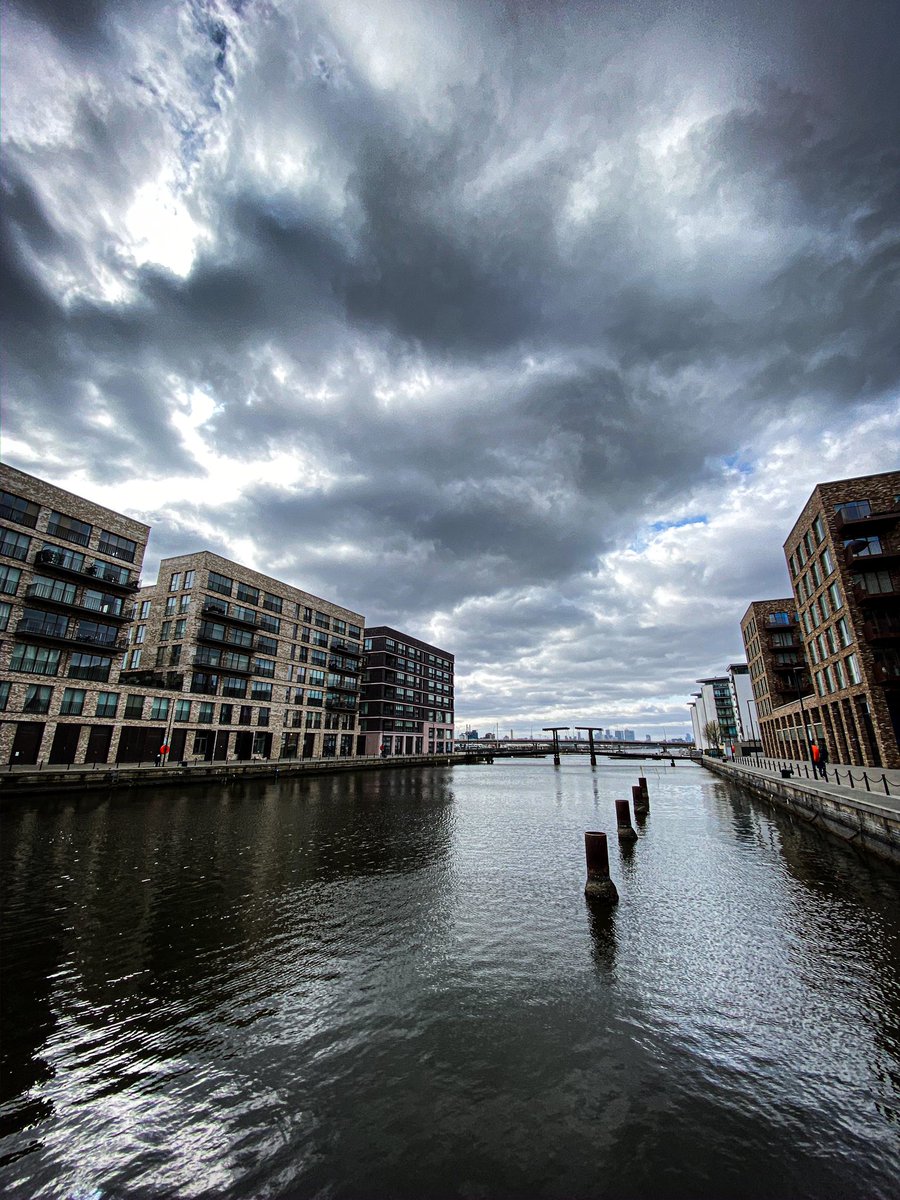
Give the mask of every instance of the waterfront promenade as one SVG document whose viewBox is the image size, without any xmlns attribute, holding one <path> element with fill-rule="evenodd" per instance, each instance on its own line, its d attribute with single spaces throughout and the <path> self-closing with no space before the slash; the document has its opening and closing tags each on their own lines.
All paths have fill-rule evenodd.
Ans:
<svg viewBox="0 0 900 1200">
<path fill-rule="evenodd" d="M 844 764 L 829 764 L 826 779 L 814 777 L 811 764 L 792 760 L 757 759 L 753 756 L 724 760 L 705 756 L 702 761 L 704 767 L 751 790 L 755 795 L 784 807 L 811 823 L 818 823 L 823 829 L 884 859 L 900 865 L 900 770 L 855 767 Z"/>
</svg>

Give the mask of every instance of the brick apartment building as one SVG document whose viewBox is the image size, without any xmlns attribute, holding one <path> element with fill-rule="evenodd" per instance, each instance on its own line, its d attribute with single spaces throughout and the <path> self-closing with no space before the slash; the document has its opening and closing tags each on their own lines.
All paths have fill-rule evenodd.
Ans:
<svg viewBox="0 0 900 1200">
<path fill-rule="evenodd" d="M 141 588 L 139 576 L 150 529 L 144 524 L 0 463 L 0 760 L 14 765 L 153 761 L 165 745 L 170 761 L 273 757 L 354 756 L 364 748 L 358 720 L 364 616 L 206 551 L 163 560 L 156 585 Z"/>
<path fill-rule="evenodd" d="M 900 767 L 900 471 L 817 484 L 783 547 L 794 592 L 792 601 L 753 602 L 742 622 L 764 745 L 770 753 L 795 758 L 807 757 L 810 739 L 823 738 L 831 760 L 866 766 Z M 795 655 L 799 638 L 809 682 L 799 697 L 788 699 L 794 664 L 778 656 Z M 780 628 L 772 617 L 781 611 L 789 618 Z"/>
<path fill-rule="evenodd" d="M 115 753 L 122 703 L 115 687 L 150 527 L 6 465 L 0 465 L 0 713 L 0 754 L 2 761 L 18 764 L 107 761 Z"/>
<path fill-rule="evenodd" d="M 361 722 L 367 754 L 449 753 L 453 749 L 454 695 L 454 656 L 447 651 L 387 626 L 365 628 L 366 669 L 362 693 Z"/>
<path fill-rule="evenodd" d="M 177 694 L 165 708 L 171 759 L 350 757 L 356 755 L 364 616 L 207 551 L 161 560 L 157 584 L 141 589 L 121 679 L 131 690 L 168 689 Z M 146 758 L 146 746 L 137 745 L 146 732 L 137 727 L 122 737 Z"/>
</svg>

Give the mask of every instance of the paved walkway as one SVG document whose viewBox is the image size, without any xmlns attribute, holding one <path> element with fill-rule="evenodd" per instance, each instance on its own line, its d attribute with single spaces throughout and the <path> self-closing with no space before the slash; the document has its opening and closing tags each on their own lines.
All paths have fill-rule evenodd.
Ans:
<svg viewBox="0 0 900 1200">
<path fill-rule="evenodd" d="M 749 756 L 737 758 L 733 765 L 746 770 L 751 775 L 781 779 L 783 770 L 791 769 L 793 773 L 789 780 L 815 790 L 820 793 L 847 798 L 896 813 L 900 813 L 900 770 L 827 763 L 827 779 L 814 778 L 812 764 L 795 760 L 775 760 L 761 757 Z"/>
</svg>

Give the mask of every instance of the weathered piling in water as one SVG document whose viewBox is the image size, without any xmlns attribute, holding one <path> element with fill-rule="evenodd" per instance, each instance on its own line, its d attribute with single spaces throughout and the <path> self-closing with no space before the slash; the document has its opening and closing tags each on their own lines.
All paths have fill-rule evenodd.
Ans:
<svg viewBox="0 0 900 1200">
<path fill-rule="evenodd" d="M 631 817 L 629 805 L 627 799 L 617 799 L 615 802 L 617 821 L 617 833 L 620 841 L 625 841 L 632 842 L 637 840 L 638 836 L 631 822 Z"/>
<path fill-rule="evenodd" d="M 632 800 L 634 811 L 636 816 L 645 815 L 649 812 L 649 799 L 644 793 L 639 784 L 632 787 Z"/>
<path fill-rule="evenodd" d="M 589 899 L 611 904 L 618 903 L 618 892 L 609 874 L 609 863 L 607 837 L 606 832 L 585 832 L 585 848 L 587 868 L 587 880 L 585 886 L 585 894 Z"/>
<path fill-rule="evenodd" d="M 640 776 L 638 780 L 638 784 L 641 790 L 642 795 L 649 809 L 649 791 L 646 777 Z"/>
</svg>

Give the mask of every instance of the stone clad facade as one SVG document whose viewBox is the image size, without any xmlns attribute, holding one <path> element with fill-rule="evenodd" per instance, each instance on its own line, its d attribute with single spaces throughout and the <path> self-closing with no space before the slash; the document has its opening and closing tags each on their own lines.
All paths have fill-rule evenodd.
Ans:
<svg viewBox="0 0 900 1200">
<path fill-rule="evenodd" d="M 0 463 L 0 711 L 0 754 L 3 762 L 18 764 L 108 761 L 114 753 L 123 703 L 117 687 L 119 666 L 139 584 L 139 575 L 149 532 L 149 526 Z"/>
</svg>

